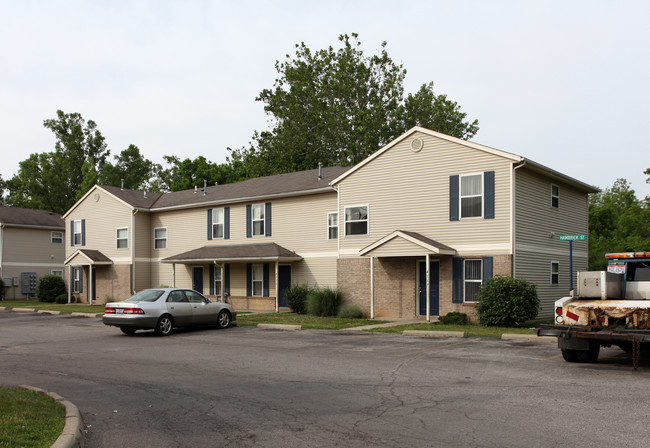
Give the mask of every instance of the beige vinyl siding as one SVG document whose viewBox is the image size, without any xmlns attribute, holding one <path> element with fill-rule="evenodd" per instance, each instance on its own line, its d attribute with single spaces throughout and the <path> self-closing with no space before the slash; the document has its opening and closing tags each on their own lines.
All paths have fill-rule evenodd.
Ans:
<svg viewBox="0 0 650 448">
<path fill-rule="evenodd" d="M 292 268 L 292 284 L 307 284 L 311 286 L 330 287 L 337 287 L 337 258 L 334 256 L 327 258 L 305 258 L 303 261 L 295 263 Z"/>
<path fill-rule="evenodd" d="M 557 240 L 559 234 L 588 234 L 588 201 L 587 194 L 555 180 L 542 176 L 524 168 L 516 170 L 515 189 L 515 243 L 514 270 L 517 277 L 526 279 L 536 283 L 541 303 L 540 316 L 547 317 L 553 315 L 554 301 L 569 294 L 570 285 L 569 266 L 569 242 Z M 587 269 L 588 241 L 573 241 L 573 258 L 574 288 L 577 271 Z M 550 284 L 551 261 L 560 262 L 559 285 Z M 552 208 L 551 203 L 551 184 L 560 186 L 559 208 Z"/>
<path fill-rule="evenodd" d="M 132 241 L 135 249 L 135 290 L 138 291 L 157 285 L 151 285 L 151 264 L 150 260 L 151 254 L 151 249 L 153 242 L 150 214 L 145 212 L 140 211 L 134 215 L 135 229 L 133 233 Z"/>
<path fill-rule="evenodd" d="M 341 256 L 353 256 L 360 249 L 396 230 L 414 231 L 458 250 L 460 254 L 479 250 L 495 254 L 510 252 L 510 181 L 512 162 L 508 159 L 417 132 L 414 136 L 424 140 L 424 147 L 418 153 L 411 150 L 411 138 L 404 140 L 346 178 L 339 184 L 341 203 L 339 214 L 341 246 Z M 478 174 L 487 171 L 495 171 L 495 219 L 474 218 L 451 222 L 449 218 L 449 178 L 453 175 Z M 344 216 L 345 206 L 369 205 L 369 234 L 365 236 L 344 236 L 345 221 Z"/>
</svg>

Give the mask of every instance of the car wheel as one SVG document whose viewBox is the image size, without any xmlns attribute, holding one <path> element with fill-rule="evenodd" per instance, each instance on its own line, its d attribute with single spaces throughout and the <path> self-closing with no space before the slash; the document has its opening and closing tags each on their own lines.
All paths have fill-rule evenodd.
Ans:
<svg viewBox="0 0 650 448">
<path fill-rule="evenodd" d="M 161 336 L 167 336 L 172 333 L 173 325 L 173 318 L 169 315 L 162 315 L 159 319 L 156 325 L 155 330 L 156 333 Z"/>
<path fill-rule="evenodd" d="M 230 324 L 231 318 L 230 313 L 226 310 L 221 310 L 218 315 L 217 318 L 217 326 L 220 328 L 227 328 Z"/>
<path fill-rule="evenodd" d="M 130 328 L 121 327 L 120 330 L 126 335 L 133 335 L 136 331 L 136 329 Z"/>
</svg>

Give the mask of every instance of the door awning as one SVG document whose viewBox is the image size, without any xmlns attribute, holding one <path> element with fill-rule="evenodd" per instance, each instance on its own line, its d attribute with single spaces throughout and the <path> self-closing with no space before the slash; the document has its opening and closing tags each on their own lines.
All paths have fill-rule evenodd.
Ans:
<svg viewBox="0 0 650 448">
<path fill-rule="evenodd" d="M 113 264 L 113 261 L 101 252 L 97 250 L 87 249 L 78 249 L 69 257 L 65 260 L 64 264 L 69 265 L 109 265 Z"/>
<path fill-rule="evenodd" d="M 439 255 L 447 255 L 451 256 L 456 255 L 456 250 L 450 247 L 415 232 L 400 230 L 396 230 L 391 233 L 360 250 L 360 255 L 365 256 L 390 257 L 413 256 L 420 256 L 428 254 Z"/>
<path fill-rule="evenodd" d="M 273 261 L 284 262 L 299 261 L 303 258 L 296 253 L 274 243 L 261 243 L 258 244 L 224 245 L 214 246 L 206 246 L 162 259 L 161 262 L 166 263 L 182 264 L 238 262 Z"/>
</svg>

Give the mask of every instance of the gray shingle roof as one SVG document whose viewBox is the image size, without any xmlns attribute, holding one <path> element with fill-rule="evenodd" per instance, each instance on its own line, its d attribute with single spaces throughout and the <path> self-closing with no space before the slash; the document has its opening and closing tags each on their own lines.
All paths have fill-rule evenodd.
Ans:
<svg viewBox="0 0 650 448">
<path fill-rule="evenodd" d="M 166 258 L 161 261 L 165 262 L 178 263 L 202 261 L 231 261 L 254 260 L 299 260 L 303 257 L 275 243 L 260 243 L 258 244 L 247 244 L 212 246 L 206 246 Z"/>
<path fill-rule="evenodd" d="M 64 229 L 65 223 L 60 215 L 49 211 L 9 207 L 0 207 L 0 224 L 18 226 L 50 227 Z"/>
</svg>

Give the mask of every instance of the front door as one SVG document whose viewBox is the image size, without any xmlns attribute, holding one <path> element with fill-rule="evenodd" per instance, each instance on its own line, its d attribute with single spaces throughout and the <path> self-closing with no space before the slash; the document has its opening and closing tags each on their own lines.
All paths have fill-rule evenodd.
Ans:
<svg viewBox="0 0 650 448">
<path fill-rule="evenodd" d="M 279 280 L 278 278 L 279 302 L 278 300 L 279 307 L 287 307 L 286 294 L 285 296 L 286 291 L 291 285 L 291 278 L 292 274 L 291 265 L 280 265 L 279 268 Z"/>
<path fill-rule="evenodd" d="M 192 289 L 202 294 L 203 294 L 203 267 L 193 267 L 193 284 Z"/>
<path fill-rule="evenodd" d="M 439 316 L 439 261 L 430 261 L 430 316 Z M 418 264 L 418 290 L 419 302 L 418 300 L 419 315 L 426 315 L 426 262 L 420 261 Z"/>
</svg>

